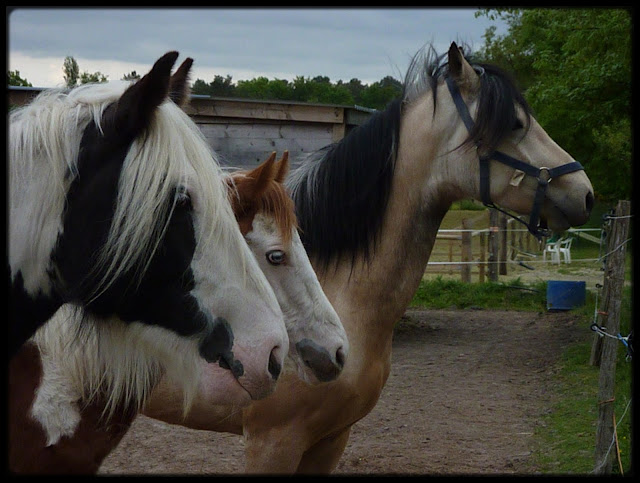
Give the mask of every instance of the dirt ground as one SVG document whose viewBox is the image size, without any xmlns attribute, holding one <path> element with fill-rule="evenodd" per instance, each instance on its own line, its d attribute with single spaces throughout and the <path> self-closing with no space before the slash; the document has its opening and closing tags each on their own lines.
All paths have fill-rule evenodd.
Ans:
<svg viewBox="0 0 640 483">
<path fill-rule="evenodd" d="M 570 312 L 525 313 L 478 310 L 409 310 L 398 325 L 394 336 L 392 371 L 377 406 L 353 427 L 350 439 L 335 474 L 408 474 L 473 475 L 536 474 L 532 460 L 533 433 L 551 407 L 553 399 L 552 379 L 559 356 L 567 344 L 592 335 L 576 326 L 577 317 Z M 241 474 L 244 466 L 243 442 L 240 436 L 193 430 L 167 424 L 141 416 L 116 450 L 103 463 L 99 474 Z"/>
</svg>

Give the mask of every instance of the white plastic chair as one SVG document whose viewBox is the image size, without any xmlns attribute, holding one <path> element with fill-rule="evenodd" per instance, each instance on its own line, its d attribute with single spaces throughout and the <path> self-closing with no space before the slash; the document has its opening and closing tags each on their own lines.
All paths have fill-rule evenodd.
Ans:
<svg viewBox="0 0 640 483">
<path fill-rule="evenodd" d="M 573 239 L 571 236 L 566 238 L 559 241 L 559 253 L 564 257 L 564 262 L 568 264 L 571 263 L 571 254 L 570 250 Z"/>
<path fill-rule="evenodd" d="M 546 257 L 549 253 L 551 258 L 551 263 L 560 264 L 560 246 L 563 240 L 559 239 L 554 242 L 547 242 L 543 251 L 543 261 L 546 262 Z"/>
</svg>

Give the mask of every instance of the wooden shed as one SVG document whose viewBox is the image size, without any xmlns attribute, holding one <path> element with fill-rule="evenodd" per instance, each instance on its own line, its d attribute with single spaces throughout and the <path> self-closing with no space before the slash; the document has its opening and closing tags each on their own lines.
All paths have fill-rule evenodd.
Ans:
<svg viewBox="0 0 640 483">
<path fill-rule="evenodd" d="M 340 140 L 353 128 L 365 122 L 374 110 L 355 106 L 317 104 L 282 101 L 270 101 L 215 97 L 192 95 L 190 105 L 184 109 L 198 125 L 214 150 L 219 154 L 221 165 L 226 166 L 252 168 L 267 158 L 272 151 L 276 151 L 279 157 L 284 150 L 289 150 L 292 167 L 301 163 L 308 154 L 326 145 Z M 8 105 L 23 105 L 35 97 L 43 88 L 8 86 Z"/>
</svg>

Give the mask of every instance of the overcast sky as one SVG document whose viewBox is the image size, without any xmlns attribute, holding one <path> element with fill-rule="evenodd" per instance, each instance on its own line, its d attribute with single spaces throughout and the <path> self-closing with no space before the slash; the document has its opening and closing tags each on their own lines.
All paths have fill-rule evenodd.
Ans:
<svg viewBox="0 0 640 483">
<path fill-rule="evenodd" d="M 432 43 L 439 52 L 445 52 L 452 41 L 466 43 L 476 50 L 484 44 L 483 34 L 489 26 L 495 25 L 500 33 L 506 33 L 506 26 L 482 16 L 475 19 L 476 8 L 382 9 L 219 9 L 111 9 L 23 8 L 12 10 L 7 17 L 8 37 L 8 70 L 16 70 L 35 87 L 51 87 L 64 85 L 62 66 L 65 56 L 74 56 L 81 72 L 101 72 L 114 81 L 133 71 L 143 75 L 159 57 L 169 50 L 179 50 L 178 66 L 187 56 L 194 59 L 191 80 L 201 79 L 209 83 L 217 75 L 231 75 L 234 81 L 264 77 L 292 80 L 297 76 L 312 77 L 319 75 L 328 76 L 333 82 L 355 78 L 369 84 L 389 75 L 401 80 L 412 55 L 426 43 Z"/>
</svg>

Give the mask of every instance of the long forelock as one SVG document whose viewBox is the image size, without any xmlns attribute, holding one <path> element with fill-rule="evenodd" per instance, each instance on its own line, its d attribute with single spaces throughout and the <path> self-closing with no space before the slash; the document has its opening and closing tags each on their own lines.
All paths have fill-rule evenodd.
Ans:
<svg viewBox="0 0 640 483">
<path fill-rule="evenodd" d="M 80 141 L 86 127 L 93 121 L 99 128 L 102 116 L 107 107 L 120 97 L 129 84 L 121 82 L 99 84 L 87 84 L 71 90 L 60 88 L 44 90 L 31 103 L 10 112 L 10 133 L 9 140 L 12 178 L 30 177 L 35 167 L 34 163 L 48 163 L 52 173 L 51 182 L 58 183 L 70 176 L 77 174 L 77 163 Z"/>
<path fill-rule="evenodd" d="M 284 185 L 274 180 L 269 180 L 258 199 L 255 199 L 252 192 L 253 188 L 253 180 L 247 177 L 245 171 L 237 171 L 229 177 L 231 184 L 230 188 L 233 199 L 234 211 L 243 209 L 242 206 L 244 201 L 249 200 L 254 204 L 253 209 L 256 214 L 261 213 L 273 219 L 278 227 L 280 232 L 280 237 L 285 245 L 290 245 L 292 234 L 294 229 L 298 229 L 298 223 L 293 202 Z M 236 213 L 237 216 L 242 213 Z"/>
<path fill-rule="evenodd" d="M 19 221 L 11 220 L 9 232 L 9 256 L 12 269 L 21 270 L 24 264 L 33 265 L 42 277 L 61 226 L 67 191 L 78 173 L 77 164 L 81 140 L 86 127 L 93 122 L 99 126 L 104 110 L 121 96 L 128 84 L 115 82 L 107 84 L 87 84 L 74 89 L 50 89 L 42 92 L 31 103 L 11 111 L 9 115 L 8 154 L 8 199 L 11 216 L 19 217 Z M 35 281 L 33 273 L 29 278 L 32 288 Z"/>
<path fill-rule="evenodd" d="M 470 141 L 483 146 L 488 152 L 494 151 L 502 140 L 513 131 L 517 119 L 516 112 L 516 106 L 520 107 L 525 116 L 524 122 L 525 134 L 530 126 L 531 110 L 526 100 L 510 75 L 496 66 L 487 64 L 471 64 L 481 68 L 480 83 L 480 91 L 478 97 L 478 108 L 474 128 L 470 134 Z"/>
<path fill-rule="evenodd" d="M 298 224 L 293 201 L 282 184 L 270 180 L 269 187 L 259 201 L 258 211 L 269 215 L 275 220 L 277 225 L 280 229 L 281 236 L 284 244 L 289 246 L 293 231 L 298 228 Z"/>
<path fill-rule="evenodd" d="M 135 268 L 139 281 L 144 274 L 166 230 L 175 201 L 171 197 L 178 186 L 184 186 L 193 191 L 198 203 L 201 216 L 196 242 L 207 247 L 226 246 L 234 241 L 231 237 L 233 216 L 227 199 L 220 166 L 201 132 L 188 116 L 171 101 L 167 101 L 158 108 L 151 124 L 143 135 L 134 140 L 124 162 L 120 177 L 116 207 L 110 231 L 97 266 L 104 274 L 98 289 L 103 290 L 122 273 Z"/>
</svg>

